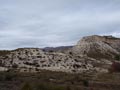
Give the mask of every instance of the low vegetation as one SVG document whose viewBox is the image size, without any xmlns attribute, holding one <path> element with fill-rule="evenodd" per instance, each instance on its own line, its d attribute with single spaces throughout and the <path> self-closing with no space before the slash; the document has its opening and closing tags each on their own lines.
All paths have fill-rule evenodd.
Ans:
<svg viewBox="0 0 120 90">
<path fill-rule="evenodd" d="M 0 56 L 5 56 L 11 52 L 12 51 L 4 50 L 2 51 L 0 51 Z"/>
<path fill-rule="evenodd" d="M 95 74 L 72 74 L 60 72 L 42 71 L 39 73 L 27 73 L 9 72 L 0 72 L 0 90 L 120 90 L 115 87 L 120 87 L 120 81 L 116 79 L 120 79 L 119 75 L 120 75 L 119 73 L 115 74 L 117 73 L 98 74 L 94 75 Z M 108 87 L 109 86 L 111 87 Z"/>
<path fill-rule="evenodd" d="M 116 55 L 115 58 L 115 60 L 120 61 L 120 55 Z"/>
</svg>

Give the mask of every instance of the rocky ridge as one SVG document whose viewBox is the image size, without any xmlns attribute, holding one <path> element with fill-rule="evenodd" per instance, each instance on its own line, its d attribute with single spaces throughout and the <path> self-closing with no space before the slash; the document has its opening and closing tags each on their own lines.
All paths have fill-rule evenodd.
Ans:
<svg viewBox="0 0 120 90">
<path fill-rule="evenodd" d="M 115 55 L 119 55 L 120 53 L 120 39 L 118 38 L 117 38 L 110 36 L 104 36 L 92 35 L 94 36 L 83 37 L 77 44 L 77 46 L 76 44 L 74 48 L 73 46 L 73 50 L 72 50 L 74 54 L 86 55 L 86 56 L 94 58 L 99 58 L 97 59 L 101 58 L 108 59 L 113 59 Z"/>
<path fill-rule="evenodd" d="M 70 49 L 63 52 L 51 51 L 47 51 L 47 52 L 42 49 L 36 48 L 22 48 L 10 51 L 3 51 L 2 54 L 0 52 L 0 70 L 2 71 L 6 71 L 13 70 L 21 72 L 40 72 L 40 70 L 49 70 L 53 71 L 72 72 L 76 73 L 91 72 L 106 72 L 108 71 L 108 67 L 112 64 L 111 58 L 113 61 L 114 56 L 119 54 L 120 50 L 119 45 L 120 47 L 120 39 L 108 36 L 101 36 L 93 35 L 95 36 L 90 36 L 82 38 L 75 46 Z"/>
</svg>

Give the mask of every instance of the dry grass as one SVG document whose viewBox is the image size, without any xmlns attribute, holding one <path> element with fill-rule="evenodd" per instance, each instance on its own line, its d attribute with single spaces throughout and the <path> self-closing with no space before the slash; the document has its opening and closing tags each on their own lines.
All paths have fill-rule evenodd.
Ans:
<svg viewBox="0 0 120 90">
<path fill-rule="evenodd" d="M 71 74 L 60 72 L 42 71 L 39 73 L 27 73 L 9 72 L 1 72 L 0 75 L 0 90 L 21 90 L 25 89 L 23 87 L 27 88 L 31 88 L 31 90 L 119 90 L 120 86 L 120 73 L 114 73 L 100 74 L 96 75 L 82 74 Z"/>
</svg>

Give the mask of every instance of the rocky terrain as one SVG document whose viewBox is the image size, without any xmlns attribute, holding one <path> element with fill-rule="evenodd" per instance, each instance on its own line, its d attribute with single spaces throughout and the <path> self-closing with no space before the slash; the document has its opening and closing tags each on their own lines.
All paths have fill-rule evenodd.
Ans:
<svg viewBox="0 0 120 90">
<path fill-rule="evenodd" d="M 52 48 L 52 50 L 36 48 L 20 48 L 15 50 L 7 51 L 0 51 L 0 71 L 8 71 L 13 70 L 21 72 L 40 72 L 40 70 L 60 71 L 65 72 L 76 73 L 80 73 L 103 72 L 108 72 L 108 69 L 114 59 L 115 56 L 120 54 L 120 47 L 119 49 L 120 43 L 120 39 L 110 36 L 102 36 L 92 35 L 94 36 L 83 37 L 76 45 L 72 47 L 72 46 L 66 49 L 61 48 L 63 49 L 53 50 Z"/>
<path fill-rule="evenodd" d="M 118 38 L 117 38 L 110 36 L 104 36 L 92 35 L 94 36 L 83 37 L 83 39 L 79 41 L 75 47 L 73 48 L 73 52 L 76 54 L 86 55 L 86 56 L 94 58 L 101 58 L 110 59 L 114 59 L 115 54 L 116 55 L 119 55 L 120 51 L 120 39 Z"/>
</svg>

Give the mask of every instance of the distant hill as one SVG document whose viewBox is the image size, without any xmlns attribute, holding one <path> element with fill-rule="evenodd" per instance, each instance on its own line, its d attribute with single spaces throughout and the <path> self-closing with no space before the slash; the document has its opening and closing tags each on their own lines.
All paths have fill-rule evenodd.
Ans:
<svg viewBox="0 0 120 90">
<path fill-rule="evenodd" d="M 115 55 L 119 55 L 120 53 L 120 38 L 116 38 L 111 36 L 102 36 L 95 35 L 91 36 L 84 37 L 77 43 L 78 44 L 74 46 L 72 51 L 76 54 L 86 55 L 86 56 L 94 58 L 102 58 L 111 59 L 111 58 L 113 59 Z"/>
<path fill-rule="evenodd" d="M 41 50 L 43 50 L 48 52 L 51 51 L 64 51 L 72 48 L 74 46 L 61 46 L 59 47 L 46 47 Z"/>
<path fill-rule="evenodd" d="M 6 71 L 13 70 L 21 72 L 38 72 L 41 70 L 60 71 L 64 72 L 79 73 L 89 73 L 104 72 L 108 72 L 108 68 L 112 63 L 112 61 L 117 60 L 114 58 L 118 55 L 120 55 L 120 38 L 116 38 L 111 36 L 102 36 L 95 35 L 91 36 L 84 37 L 79 41 L 78 41 L 77 45 L 73 46 L 69 46 L 53 47 L 48 47 L 40 49 L 41 48 L 19 48 L 15 50 L 7 51 L 0 51 L 0 71 Z"/>
</svg>

